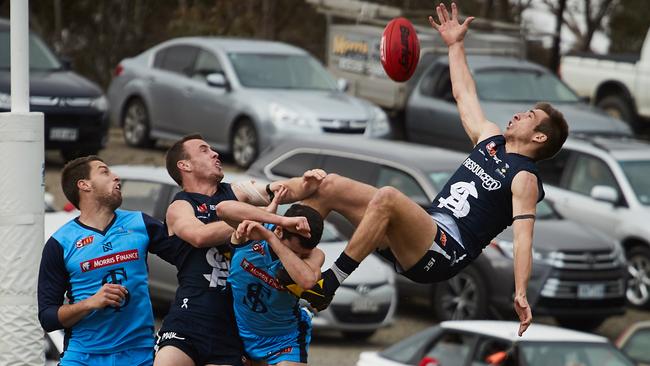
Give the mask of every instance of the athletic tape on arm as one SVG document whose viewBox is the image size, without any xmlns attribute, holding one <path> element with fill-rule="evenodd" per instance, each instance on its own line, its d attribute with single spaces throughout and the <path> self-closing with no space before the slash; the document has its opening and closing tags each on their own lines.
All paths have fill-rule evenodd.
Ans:
<svg viewBox="0 0 650 366">
<path fill-rule="evenodd" d="M 245 193 L 248 198 L 250 203 L 257 205 L 266 205 L 270 204 L 269 197 L 264 194 L 260 193 L 256 186 L 255 187 L 254 181 L 243 181 L 232 183 L 232 187 L 237 189 Z"/>
</svg>

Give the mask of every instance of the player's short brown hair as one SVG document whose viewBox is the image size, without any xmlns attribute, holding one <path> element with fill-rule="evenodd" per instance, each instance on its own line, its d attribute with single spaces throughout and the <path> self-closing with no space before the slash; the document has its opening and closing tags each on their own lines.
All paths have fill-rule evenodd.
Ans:
<svg viewBox="0 0 650 366">
<path fill-rule="evenodd" d="M 283 237 L 286 238 L 293 236 L 298 237 L 302 247 L 306 249 L 314 249 L 320 241 L 322 236 L 324 223 L 323 224 L 323 219 L 319 212 L 311 207 L 300 204 L 294 204 L 285 212 L 284 216 L 289 217 L 304 217 L 307 219 L 310 229 L 310 236 L 309 238 L 289 232 L 286 230 L 283 231 Z"/>
<path fill-rule="evenodd" d="M 182 186 L 182 177 L 177 165 L 178 161 L 188 159 L 188 156 L 184 148 L 184 144 L 186 141 L 198 139 L 203 141 L 203 137 L 199 134 L 191 134 L 183 137 L 177 141 L 167 150 L 166 155 L 166 168 L 168 173 L 176 183 L 180 186 Z"/>
<path fill-rule="evenodd" d="M 75 208 L 79 209 L 79 203 L 80 199 L 79 190 L 77 186 L 77 181 L 84 179 L 89 179 L 91 168 L 90 163 L 93 161 L 97 161 L 104 162 L 101 158 L 95 155 L 92 155 L 84 157 L 80 157 L 68 162 L 62 169 L 61 178 L 61 187 L 66 198 L 73 204 Z"/>
<path fill-rule="evenodd" d="M 562 147 L 568 136 L 568 125 L 562 113 L 553 107 L 549 103 L 541 102 L 535 105 L 533 109 L 539 109 L 545 112 L 549 117 L 544 119 L 535 127 L 534 131 L 543 133 L 547 136 L 547 140 L 538 150 L 534 159 L 537 161 L 548 159 L 556 155 Z"/>
</svg>

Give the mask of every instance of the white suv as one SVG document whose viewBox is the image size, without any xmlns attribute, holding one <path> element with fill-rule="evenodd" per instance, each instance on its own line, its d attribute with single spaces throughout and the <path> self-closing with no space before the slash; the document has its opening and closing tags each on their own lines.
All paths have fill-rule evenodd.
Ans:
<svg viewBox="0 0 650 366">
<path fill-rule="evenodd" d="M 650 309 L 650 143 L 638 140 L 619 138 L 582 138 L 578 137 L 567 140 L 562 151 L 552 159 L 540 162 L 538 164 L 547 195 L 555 202 L 556 209 L 567 218 L 592 226 L 619 240 L 625 249 L 629 274 L 627 298 L 632 305 Z"/>
</svg>

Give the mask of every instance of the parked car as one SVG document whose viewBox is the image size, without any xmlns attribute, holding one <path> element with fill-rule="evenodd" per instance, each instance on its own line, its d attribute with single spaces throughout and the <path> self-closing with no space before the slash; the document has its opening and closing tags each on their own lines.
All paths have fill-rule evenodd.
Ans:
<svg viewBox="0 0 650 366">
<path fill-rule="evenodd" d="M 550 102 L 563 113 L 569 125 L 571 133 L 631 135 L 631 130 L 625 123 L 612 117 L 580 100 L 578 96 L 552 73 L 544 67 L 521 59 L 495 56 L 468 55 L 467 60 L 475 81 L 478 95 L 484 112 L 487 119 L 497 124 L 504 130 L 508 122 L 515 113 L 529 110 L 538 101 Z M 459 150 L 470 150 L 472 146 L 463 128 L 452 92 L 448 56 L 435 59 L 419 80 L 407 102 L 405 123 L 406 137 L 410 141 Z"/>
<path fill-rule="evenodd" d="M 630 358 L 637 363 L 637 366 L 650 366 L 650 321 L 641 321 L 633 324 L 622 333 L 615 342 L 617 347 Z"/>
<path fill-rule="evenodd" d="M 71 70 L 69 63 L 61 62 L 40 38 L 35 33 L 29 33 L 30 99 L 30 111 L 44 113 L 45 148 L 60 151 L 66 161 L 77 157 L 96 153 L 105 146 L 108 136 L 108 124 L 107 101 L 99 86 Z M 0 19 L 0 112 L 7 112 L 11 110 L 10 82 L 10 28 L 8 19 Z"/>
<path fill-rule="evenodd" d="M 376 257 L 363 263 L 337 292 L 329 308 L 316 314 L 312 321 L 315 329 L 330 329 L 342 331 L 344 335 L 356 339 L 370 337 L 377 329 L 392 324 L 397 303 L 394 271 Z M 164 220 L 167 207 L 179 188 L 163 167 L 143 166 L 118 166 L 110 167 L 121 178 L 121 189 L 123 200 L 121 208 L 129 210 L 140 210 L 157 219 Z M 176 268 L 154 255 L 148 255 L 148 261 L 150 274 L 149 279 L 150 292 L 153 303 L 167 305 L 174 299 L 177 286 Z M 333 226 L 327 223 L 319 246 L 325 253 L 326 259 L 322 270 L 328 269 L 343 250 L 346 243 L 343 238 Z M 46 228 L 49 221 L 54 222 L 58 217 L 49 215 L 61 215 L 61 223 L 54 229 L 45 229 L 51 233 L 61 225 L 77 215 L 73 213 L 46 214 Z M 229 172 L 226 175 L 227 181 L 239 181 L 251 178 L 243 175 Z M 280 211 L 289 207 L 281 206 Z"/>
<path fill-rule="evenodd" d="M 546 185 L 547 196 L 553 199 L 560 214 L 567 218 L 604 231 L 619 241 L 625 250 L 628 263 L 629 279 L 627 289 L 627 299 L 631 305 L 650 309 L 650 219 L 650 150 L 650 142 L 622 138 L 569 138 L 563 148 L 554 158 L 539 163 L 540 173 Z"/>
<path fill-rule="evenodd" d="M 118 66 L 108 91 L 112 120 L 123 127 L 126 142 L 133 146 L 146 146 L 161 138 L 177 138 L 190 133 L 199 133 L 220 152 L 231 153 L 237 165 L 247 168 L 265 147 L 276 137 L 288 134 L 315 134 L 330 133 L 365 134 L 373 136 L 387 136 L 390 131 L 386 114 L 379 108 L 364 100 L 347 95 L 322 65 L 304 50 L 284 43 L 258 40 L 207 37 L 176 38 L 157 45 L 135 57 L 122 60 Z M 371 123 L 373 129 L 365 129 Z"/>
<path fill-rule="evenodd" d="M 501 321 L 446 321 L 422 331 L 379 352 L 362 352 L 356 366 L 461 366 L 465 365 L 480 366 L 484 365 L 503 366 L 567 366 L 571 365 L 590 366 L 633 366 L 634 364 L 604 337 L 536 323 L 530 326 L 522 338 L 516 334 L 520 323 Z"/>
<path fill-rule="evenodd" d="M 619 244 L 597 232 L 575 222 L 562 219 L 545 200 L 538 205 L 538 216 L 534 238 L 533 269 L 528 289 L 528 299 L 536 314 L 549 314 L 563 324 L 584 329 L 593 329 L 610 315 L 620 314 L 624 312 L 626 270 L 623 252 Z M 392 185 L 422 206 L 429 206 L 438 192 L 465 158 L 465 154 L 407 143 L 378 140 L 362 140 L 352 137 L 334 139 L 302 138 L 288 138 L 271 146 L 247 171 L 248 175 L 269 180 L 275 180 L 293 176 L 309 168 L 321 168 L 330 173 L 337 173 L 377 187 Z M 514 286 L 512 251 L 513 232 L 509 227 L 474 262 L 450 281 L 434 284 L 417 284 L 402 276 L 396 276 L 401 297 L 423 297 L 430 301 L 435 314 L 440 319 L 475 319 L 503 313 L 511 315 Z M 342 232 L 350 235 L 353 229 L 350 224 L 331 219 L 339 224 Z"/>
<path fill-rule="evenodd" d="M 576 91 L 579 95 L 590 98 L 591 102 L 603 109 L 612 116 L 624 120 L 635 128 L 647 127 L 650 116 L 650 65 L 650 29 L 649 29 L 640 53 L 635 55 L 602 55 L 575 53 L 562 57 L 560 68 L 562 79 Z"/>
</svg>

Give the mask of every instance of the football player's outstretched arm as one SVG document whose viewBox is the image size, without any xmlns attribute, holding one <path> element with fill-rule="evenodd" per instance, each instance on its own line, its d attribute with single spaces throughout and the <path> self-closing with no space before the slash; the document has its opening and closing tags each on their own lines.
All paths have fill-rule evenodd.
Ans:
<svg viewBox="0 0 650 366">
<path fill-rule="evenodd" d="M 449 67 L 453 93 L 464 129 L 474 145 L 486 138 L 501 133 L 497 125 L 487 120 L 480 106 L 475 84 L 467 63 L 464 46 L 464 38 L 474 17 L 469 17 L 460 25 L 456 4 L 452 3 L 451 17 L 444 4 L 440 3 L 436 8 L 439 24 L 430 16 L 429 21 L 432 27 L 438 31 L 442 39 L 449 48 Z"/>
</svg>

